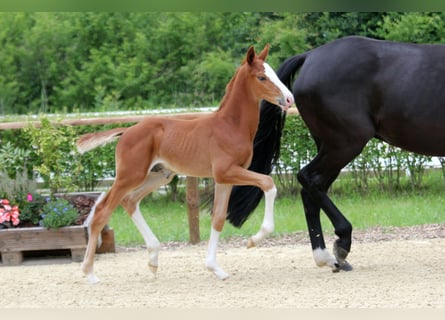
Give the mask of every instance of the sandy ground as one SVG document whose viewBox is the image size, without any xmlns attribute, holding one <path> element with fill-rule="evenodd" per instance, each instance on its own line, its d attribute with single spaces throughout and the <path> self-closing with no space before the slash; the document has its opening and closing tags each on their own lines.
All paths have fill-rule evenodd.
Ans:
<svg viewBox="0 0 445 320">
<path fill-rule="evenodd" d="M 285 238 L 268 240 L 263 246 L 246 250 L 241 239 L 222 242 L 218 255 L 219 264 L 232 276 L 225 281 L 220 281 L 204 268 L 207 240 L 197 245 L 181 244 L 165 244 L 160 254 L 160 267 L 156 277 L 151 274 L 147 267 L 147 254 L 144 248 L 121 248 L 115 253 L 96 255 L 95 270 L 101 281 L 98 285 L 89 285 L 80 272 L 80 263 L 69 262 L 66 258 L 49 261 L 29 261 L 20 266 L 12 267 L 1 266 L 2 282 L 0 289 L 1 304 L 3 308 L 94 308 L 98 307 L 189 308 L 345 308 L 387 307 L 392 308 L 445 308 L 445 225 L 437 225 L 431 235 L 404 236 L 404 232 L 372 231 L 357 234 L 349 259 L 354 268 L 351 272 L 332 273 L 329 268 L 319 268 L 314 265 L 310 248 L 303 236 L 296 235 Z M 374 233 L 373 240 L 368 238 Z"/>
</svg>

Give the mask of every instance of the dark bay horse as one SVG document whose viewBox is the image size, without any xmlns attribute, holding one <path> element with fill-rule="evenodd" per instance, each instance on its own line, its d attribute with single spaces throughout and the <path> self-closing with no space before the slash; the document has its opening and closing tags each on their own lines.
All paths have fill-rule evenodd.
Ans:
<svg viewBox="0 0 445 320">
<path fill-rule="evenodd" d="M 289 58 L 278 68 L 277 75 L 293 92 L 296 105 L 316 144 L 318 153 L 312 161 L 298 172 L 297 177 L 303 188 L 301 194 L 315 262 L 319 266 L 329 265 L 335 271 L 352 269 L 345 259 L 350 252 L 352 228 L 351 224 L 329 198 L 327 191 L 342 169 L 359 154 L 370 139 L 374 137 L 393 145 L 415 153 L 434 156 L 445 156 L 445 45 L 412 44 L 377 40 L 358 36 L 351 36 L 336 40 L 304 53 Z M 260 125 L 255 140 L 254 155 L 250 170 L 267 174 L 271 172 L 272 162 L 278 155 L 279 142 L 284 114 L 265 101 L 261 106 Z M 235 187 L 231 195 L 228 218 L 232 224 L 240 226 L 257 205 L 262 196 L 255 187 Z M 320 222 L 320 208 L 324 211 L 331 222 L 338 237 L 334 244 L 333 257 L 326 249 Z"/>
<path fill-rule="evenodd" d="M 139 209 L 139 203 L 147 195 L 162 185 L 169 183 L 176 174 L 199 177 L 213 177 L 215 181 L 214 206 L 212 213 L 212 225 L 206 260 L 206 267 L 221 279 L 227 278 L 228 274 L 218 266 L 216 259 L 217 244 L 226 219 L 227 206 L 232 185 L 253 185 L 264 191 L 266 202 L 264 221 L 259 231 L 250 240 L 250 245 L 256 245 L 274 229 L 273 210 L 276 188 L 271 177 L 247 170 L 252 158 L 252 144 L 258 127 L 260 102 L 263 98 L 276 106 L 286 109 L 293 104 L 293 95 L 279 79 L 273 70 L 265 61 L 268 54 L 268 44 L 258 56 L 252 47 L 247 51 L 246 58 L 226 87 L 226 92 L 218 110 L 208 115 L 192 117 L 148 117 L 141 122 L 129 128 L 120 128 L 83 135 L 77 142 L 79 151 L 84 152 L 119 138 L 116 148 L 116 178 L 111 188 L 105 196 L 97 201 L 89 230 L 90 235 L 82 268 L 89 281 L 93 283 L 99 282 L 93 271 L 94 257 L 100 232 L 117 206 L 121 205 L 128 213 L 145 240 L 149 254 L 149 267 L 154 274 L 158 267 L 158 255 L 160 243 L 145 221 Z"/>
</svg>

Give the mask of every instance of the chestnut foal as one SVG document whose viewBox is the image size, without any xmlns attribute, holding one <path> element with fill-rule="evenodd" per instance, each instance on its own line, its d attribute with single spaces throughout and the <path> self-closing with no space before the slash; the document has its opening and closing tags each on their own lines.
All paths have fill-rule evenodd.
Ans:
<svg viewBox="0 0 445 320">
<path fill-rule="evenodd" d="M 259 187 L 265 193 L 265 211 L 264 220 L 258 233 L 250 238 L 248 246 L 255 246 L 274 229 L 273 211 L 276 188 L 271 177 L 247 170 L 252 158 L 253 140 L 257 130 L 259 119 L 259 104 L 262 99 L 286 109 L 294 103 L 293 95 L 280 81 L 271 67 L 265 62 L 269 48 L 267 44 L 260 54 L 256 55 L 253 46 L 249 48 L 245 59 L 227 86 L 225 95 L 218 110 L 208 115 L 197 116 L 192 119 L 177 117 L 150 117 L 129 128 L 118 128 L 102 132 L 86 134 L 77 141 L 78 150 L 82 153 L 109 142 L 120 137 L 116 150 L 116 176 L 113 185 L 105 196 L 97 201 L 95 212 L 90 225 L 90 235 L 82 269 L 91 284 L 99 281 L 93 271 L 94 256 L 100 232 L 117 206 L 120 205 L 128 212 L 144 239 L 149 253 L 149 267 L 153 273 L 157 272 L 160 243 L 145 221 L 139 209 L 139 203 L 147 195 L 161 186 L 169 183 L 176 174 L 198 177 L 213 177 L 215 182 L 214 204 L 212 215 L 212 225 L 206 261 L 206 267 L 220 279 L 226 279 L 229 275 L 217 264 L 216 257 L 217 244 L 226 219 L 228 199 L 233 185 L 250 185 Z"/>
</svg>

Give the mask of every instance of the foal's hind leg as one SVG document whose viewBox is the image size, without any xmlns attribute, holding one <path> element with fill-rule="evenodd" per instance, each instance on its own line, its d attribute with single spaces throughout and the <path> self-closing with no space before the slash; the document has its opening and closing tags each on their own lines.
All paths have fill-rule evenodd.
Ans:
<svg viewBox="0 0 445 320">
<path fill-rule="evenodd" d="M 93 270 L 94 260 L 94 256 L 96 251 L 99 235 L 114 210 L 117 206 L 120 200 L 124 196 L 128 189 L 124 188 L 120 188 L 113 185 L 113 186 L 103 199 L 96 204 L 92 219 L 89 228 L 89 238 L 87 247 L 82 265 L 82 272 L 86 275 L 89 282 L 93 284 L 99 282 L 99 280 L 95 275 Z"/>
<path fill-rule="evenodd" d="M 158 266 L 158 258 L 160 247 L 160 243 L 159 241 L 150 228 L 143 217 L 139 205 L 141 200 L 147 195 L 161 186 L 169 183 L 174 178 L 175 174 L 163 168 L 158 168 L 154 173 L 152 170 L 143 184 L 123 199 L 121 204 L 131 217 L 134 223 L 141 234 L 146 244 L 147 249 L 149 253 L 149 260 L 148 265 L 150 270 L 155 274 L 156 274 Z"/>
</svg>

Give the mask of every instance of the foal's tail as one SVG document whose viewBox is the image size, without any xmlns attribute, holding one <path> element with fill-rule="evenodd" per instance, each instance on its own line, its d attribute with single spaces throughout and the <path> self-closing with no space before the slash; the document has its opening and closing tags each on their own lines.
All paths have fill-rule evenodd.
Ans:
<svg viewBox="0 0 445 320">
<path fill-rule="evenodd" d="M 259 126 L 254 141 L 254 148 L 252 161 L 249 170 L 265 174 L 270 174 L 274 165 L 278 160 L 280 155 L 281 137 L 285 122 L 286 113 L 276 106 L 264 100 L 261 105 Z M 229 202 L 227 218 L 231 224 L 237 227 L 241 227 L 260 202 L 262 198 L 263 194 L 262 190 L 253 186 L 235 186 L 232 190 Z M 287 59 L 278 69 L 277 74 L 280 80 L 289 88 L 291 88 L 295 74 L 303 64 L 306 58 L 306 53 Z"/>
<path fill-rule="evenodd" d="M 95 133 L 90 133 L 83 135 L 77 140 L 76 145 L 78 150 L 81 154 L 91 150 L 102 145 L 109 143 L 119 138 L 127 128 L 117 128 L 109 130 Z"/>
</svg>

